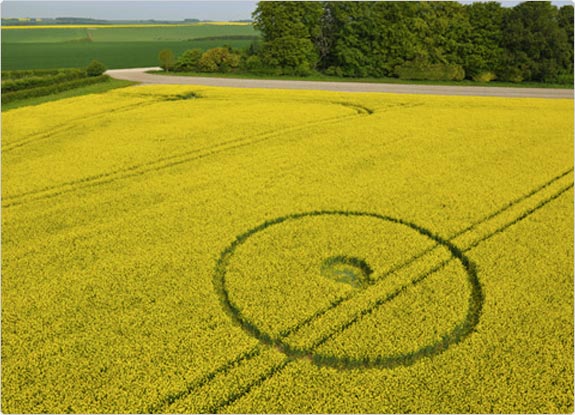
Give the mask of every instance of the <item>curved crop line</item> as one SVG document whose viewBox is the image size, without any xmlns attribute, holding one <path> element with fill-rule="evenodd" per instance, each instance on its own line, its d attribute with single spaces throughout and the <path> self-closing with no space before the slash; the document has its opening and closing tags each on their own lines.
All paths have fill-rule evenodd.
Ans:
<svg viewBox="0 0 575 415">
<path fill-rule="evenodd" d="M 135 108 L 139 108 L 161 102 L 154 100 L 153 102 L 133 104 L 126 105 L 95 113 L 87 117 L 82 117 L 71 120 L 64 124 L 60 124 L 47 131 L 43 131 L 31 134 L 21 139 L 2 146 L 2 152 L 6 153 L 17 148 L 48 138 L 56 134 L 59 134 L 77 128 L 79 125 L 87 120 L 93 120 L 110 114 L 111 113 L 118 113 L 127 112 Z M 73 126 L 69 124 L 73 122 Z"/>
<path fill-rule="evenodd" d="M 47 131 L 42 131 L 30 134 L 16 141 L 2 146 L 2 151 L 7 152 L 23 146 L 29 144 L 45 139 L 57 134 L 72 130 L 82 125 L 88 120 L 94 120 L 113 113 L 117 114 L 127 112 L 133 109 L 138 109 L 167 101 L 182 100 L 193 98 L 201 98 L 201 95 L 194 91 L 190 91 L 182 94 L 156 96 L 143 94 L 133 94 L 129 95 L 130 98 L 135 97 L 140 97 L 149 98 L 148 102 L 138 103 L 115 107 L 108 110 L 97 112 L 87 116 L 72 119 L 63 124 L 59 124 Z"/>
<path fill-rule="evenodd" d="M 361 258 L 344 255 L 331 256 L 322 262 L 321 268 L 321 272 L 329 278 L 340 265 L 353 267 L 357 271 L 359 271 L 359 278 L 354 273 L 354 277 L 349 283 L 355 288 L 364 287 L 375 282 L 371 275 L 373 271 L 367 263 Z"/>
<path fill-rule="evenodd" d="M 175 154 L 144 163 L 67 182 L 2 198 L 8 203 L 3 203 L 2 207 L 7 208 L 23 204 L 27 202 L 54 197 L 81 189 L 109 183 L 118 180 L 141 175 L 153 171 L 158 171 L 227 151 L 263 142 L 288 133 L 300 131 L 315 126 L 340 122 L 366 114 L 358 111 L 358 115 L 352 115 L 333 117 L 279 130 L 259 134 L 254 136 L 237 138 L 203 148 Z"/>
<path fill-rule="evenodd" d="M 370 108 L 356 103 L 350 102 L 331 102 L 331 104 L 341 105 L 342 106 L 350 108 L 354 110 L 359 114 L 366 114 L 370 115 L 374 113 L 375 112 L 374 110 Z"/>
<path fill-rule="evenodd" d="M 250 393 L 255 387 L 259 386 L 272 377 L 280 372 L 289 364 L 295 360 L 288 357 L 282 363 L 275 365 L 266 373 L 267 377 L 261 376 L 245 387 L 242 391 L 236 392 L 219 405 L 210 406 L 210 413 L 219 413 L 224 408 Z M 568 191 L 573 189 L 573 183 L 564 188 L 557 193 L 541 202 L 533 208 L 526 211 L 513 221 L 502 226 L 492 233 L 477 240 L 469 247 L 461 251 L 466 252 L 474 248 L 484 241 L 493 237 L 526 218 Z M 449 338 L 444 338 L 436 343 L 418 351 L 404 356 L 401 362 L 393 356 L 387 363 L 391 366 L 385 368 L 392 368 L 398 365 L 409 365 L 414 363 L 422 357 L 431 354 L 435 354 L 444 350 L 452 343 Z M 344 366 L 352 368 L 358 367 L 357 362 L 362 367 L 381 367 L 380 363 L 385 362 L 376 362 L 372 365 L 363 361 L 358 362 L 351 360 Z M 433 269 L 423 274 L 418 278 L 417 283 L 421 282 L 428 276 L 442 268 L 454 258 L 449 259 L 451 260 L 444 261 Z M 462 335 L 468 328 L 464 326 L 474 322 L 465 322 L 454 329 L 458 337 Z M 471 300 L 479 306 L 478 297 Z M 368 315 L 371 311 L 360 313 L 361 316 Z M 383 298 L 380 305 L 384 304 L 387 301 Z M 313 360 L 320 365 L 325 362 Z M 389 301 L 399 294 L 399 293 L 392 298 L 387 297 Z"/>
<path fill-rule="evenodd" d="M 521 202 L 535 195 L 575 170 L 571 168 L 546 182 L 527 193 L 515 199 L 460 231 L 453 234 L 447 239 L 452 240 L 476 228 L 482 224 L 502 214 Z M 291 327 L 280 332 L 278 337 L 281 339 L 289 336 L 336 307 L 340 304 L 352 298 L 357 292 L 352 290 L 351 295 L 346 295 L 338 298 L 325 308 L 320 310 L 297 323 Z M 227 372 L 229 368 L 234 367 L 239 358 L 235 358 L 209 373 L 203 378 L 188 385 L 185 390 L 173 395 L 178 397 L 174 401 L 187 395 L 207 383 L 218 374 Z M 397 272 L 405 268 L 424 256 L 432 250 L 437 249 L 438 244 L 419 253 L 403 263 L 391 269 L 381 276 L 380 280 L 387 276 Z M 558 197 L 564 192 L 572 188 L 568 186 L 555 196 L 538 204 L 534 209 L 538 209 Z M 172 403 L 167 401 L 174 398 L 165 397 L 161 403 L 151 407 L 157 409 L 149 412 L 158 412 L 163 407 Z M 532 209 L 523 214 L 521 220 L 533 213 Z M 477 241 L 473 247 L 466 248 L 463 252 L 466 252 L 487 238 Z M 239 360 L 242 362 L 247 361 L 257 355 L 255 355 Z M 447 265 L 447 263 L 441 263 L 437 271 Z M 248 386 L 249 390 L 244 395 L 248 393 L 254 386 Z M 210 379 L 206 382 L 202 381 L 205 377 Z M 406 357 L 406 362 L 410 361 L 410 357 Z M 220 409 L 225 406 L 229 404 L 219 406 Z M 211 413 L 218 412 L 214 409 Z M 251 351 L 244 354 L 249 354 L 254 350 Z M 502 232 L 504 229 L 495 232 Z M 259 385 L 264 382 L 258 382 Z"/>
</svg>

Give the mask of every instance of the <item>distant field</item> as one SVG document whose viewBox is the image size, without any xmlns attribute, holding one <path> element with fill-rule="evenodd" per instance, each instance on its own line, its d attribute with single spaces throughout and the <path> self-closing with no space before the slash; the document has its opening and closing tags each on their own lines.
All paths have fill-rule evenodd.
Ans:
<svg viewBox="0 0 575 415">
<path fill-rule="evenodd" d="M 55 25 L 57 24 L 49 25 L 24 25 L 4 26 L 3 29 L 13 30 L 40 29 L 50 29 L 73 28 L 129 28 L 152 27 L 167 27 L 174 28 L 172 27 L 207 26 L 248 26 L 252 23 L 244 22 L 230 22 L 222 21 L 220 22 L 207 22 L 187 23 L 177 24 L 157 23 L 143 24 L 137 23 L 103 24 L 99 23 L 91 24 L 63 24 Z"/>
<path fill-rule="evenodd" d="M 184 86 L 140 86 L 11 110 L 2 116 L 2 411 L 6 413 L 573 413 L 573 99 L 524 99 L 266 90 Z"/>
<path fill-rule="evenodd" d="M 92 59 L 100 60 L 110 68 L 123 68 L 139 66 L 153 66 L 158 64 L 157 57 L 159 51 L 170 47 L 177 55 L 190 48 L 207 49 L 224 45 L 228 45 L 234 48 L 246 48 L 258 35 L 251 25 L 241 24 L 196 24 L 194 25 L 162 26 L 110 27 L 29 28 L 25 29 L 2 28 L 2 70 L 49 68 L 76 67 L 86 66 Z"/>
</svg>

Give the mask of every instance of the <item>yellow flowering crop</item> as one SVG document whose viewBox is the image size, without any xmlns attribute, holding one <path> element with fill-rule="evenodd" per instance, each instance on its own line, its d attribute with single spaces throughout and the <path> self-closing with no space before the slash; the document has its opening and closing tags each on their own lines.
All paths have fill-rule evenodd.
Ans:
<svg viewBox="0 0 575 415">
<path fill-rule="evenodd" d="M 150 413 L 472 413 L 573 412 L 573 101 L 243 89 L 190 86 L 140 86 L 20 108 L 3 113 L 2 136 L 3 275 L 2 280 L 2 407 L 4 412 Z"/>
</svg>

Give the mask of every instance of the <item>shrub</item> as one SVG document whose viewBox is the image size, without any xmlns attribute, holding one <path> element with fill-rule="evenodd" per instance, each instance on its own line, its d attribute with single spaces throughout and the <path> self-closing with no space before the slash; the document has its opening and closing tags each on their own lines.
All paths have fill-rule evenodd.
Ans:
<svg viewBox="0 0 575 415">
<path fill-rule="evenodd" d="M 453 64 L 445 64 L 441 63 L 437 64 L 431 64 L 426 62 L 410 61 L 396 67 L 395 70 L 396 75 L 401 79 L 418 80 L 429 80 L 458 81 L 463 80 L 465 76 L 465 72 L 462 66 Z"/>
<path fill-rule="evenodd" d="M 507 66 L 500 69 L 497 74 L 498 79 L 511 82 L 518 83 L 522 82 L 524 80 L 523 71 L 519 68 L 511 66 Z"/>
<path fill-rule="evenodd" d="M 295 74 L 298 76 L 307 76 L 311 75 L 313 71 L 309 63 L 307 62 L 303 62 L 295 68 Z"/>
<path fill-rule="evenodd" d="M 239 67 L 241 59 L 240 55 L 231 51 L 227 48 L 223 47 L 219 47 L 210 49 L 203 53 L 199 61 L 199 70 L 206 72 L 230 72 L 237 69 Z"/>
<path fill-rule="evenodd" d="M 91 77 L 98 76 L 102 75 L 106 70 L 106 66 L 102 63 L 96 60 L 92 60 L 88 66 L 87 65 L 86 71 L 87 75 Z"/>
<path fill-rule="evenodd" d="M 338 66 L 330 66 L 325 70 L 325 74 L 331 76 L 343 77 L 343 73 L 342 69 Z"/>
<path fill-rule="evenodd" d="M 483 83 L 489 82 L 496 79 L 496 76 L 494 72 L 488 71 L 485 71 L 478 73 L 472 77 L 473 80 L 477 82 L 485 82 Z"/>
<path fill-rule="evenodd" d="M 569 73 L 571 74 L 562 74 L 557 76 L 554 80 L 556 83 L 564 85 L 569 85 L 573 86 L 574 82 L 574 77 L 573 73 Z"/>
<path fill-rule="evenodd" d="M 252 55 L 247 58 L 245 64 L 248 71 L 256 72 L 262 70 L 263 66 L 260 58 L 256 55 Z"/>
<path fill-rule="evenodd" d="M 175 56 L 172 50 L 170 49 L 164 49 L 159 52 L 158 59 L 159 57 L 160 66 L 164 71 L 168 71 L 172 70 L 175 64 Z"/>
<path fill-rule="evenodd" d="M 174 71 L 183 72 L 197 71 L 199 62 L 202 56 L 202 49 L 194 49 L 186 50 L 176 61 L 174 67 Z"/>
</svg>

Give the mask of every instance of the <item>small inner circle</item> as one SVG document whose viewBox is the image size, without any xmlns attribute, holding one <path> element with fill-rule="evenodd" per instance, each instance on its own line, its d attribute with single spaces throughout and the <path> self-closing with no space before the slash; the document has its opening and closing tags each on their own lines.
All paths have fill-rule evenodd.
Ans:
<svg viewBox="0 0 575 415">
<path fill-rule="evenodd" d="M 354 288 L 364 288 L 373 282 L 371 275 L 373 271 L 366 261 L 360 258 L 356 257 L 341 255 L 328 257 L 321 263 L 321 274 L 327 278 L 331 279 L 337 282 L 349 284 Z"/>
</svg>

